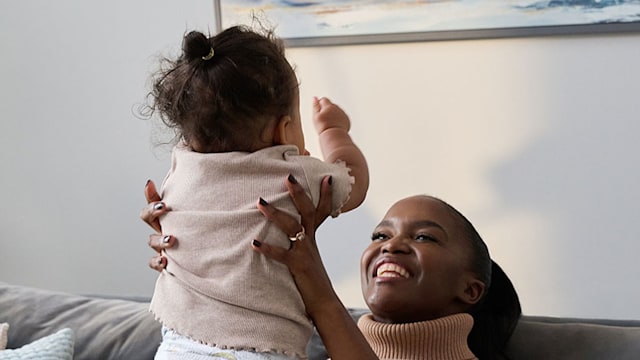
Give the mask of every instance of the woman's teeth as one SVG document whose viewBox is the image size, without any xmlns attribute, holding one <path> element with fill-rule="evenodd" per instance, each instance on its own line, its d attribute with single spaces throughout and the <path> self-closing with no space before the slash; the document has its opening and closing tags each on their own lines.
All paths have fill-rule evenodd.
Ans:
<svg viewBox="0 0 640 360">
<path fill-rule="evenodd" d="M 408 278 L 409 274 L 404 268 L 398 265 L 391 263 L 384 263 L 377 268 L 376 275 L 378 277 L 401 277 Z"/>
</svg>

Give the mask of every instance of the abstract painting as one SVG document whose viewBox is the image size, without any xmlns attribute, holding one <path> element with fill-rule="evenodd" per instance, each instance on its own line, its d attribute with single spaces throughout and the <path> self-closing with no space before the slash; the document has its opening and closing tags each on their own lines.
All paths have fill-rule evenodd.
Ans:
<svg viewBox="0 0 640 360">
<path fill-rule="evenodd" d="M 393 1 L 375 0 L 215 0 L 221 29 L 237 24 L 250 24 L 254 14 L 275 26 L 277 35 L 293 46 L 325 45 L 382 42 L 435 40 L 581 33 L 590 32 L 640 31 L 640 0 L 428 0 L 399 0 Z"/>
</svg>

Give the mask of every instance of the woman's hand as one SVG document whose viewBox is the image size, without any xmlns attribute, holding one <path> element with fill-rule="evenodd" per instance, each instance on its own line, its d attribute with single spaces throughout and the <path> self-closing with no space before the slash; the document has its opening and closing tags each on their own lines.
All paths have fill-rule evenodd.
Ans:
<svg viewBox="0 0 640 360">
<path fill-rule="evenodd" d="M 167 262 L 165 257 L 161 255 L 162 250 L 173 246 L 175 242 L 175 238 L 170 235 L 161 235 L 161 226 L 159 220 L 160 216 L 171 210 L 162 201 L 153 181 L 149 180 L 145 186 L 145 196 L 148 204 L 141 212 L 140 218 L 158 232 L 149 236 L 148 245 L 158 254 L 150 259 L 149 266 L 153 269 L 160 272 L 166 267 Z"/>
<path fill-rule="evenodd" d="M 286 185 L 292 199 L 301 216 L 301 223 L 293 217 L 272 206 L 261 199 L 258 203 L 258 209 L 272 222 L 292 237 L 304 230 L 304 236 L 302 240 L 292 241 L 290 249 L 272 246 L 257 239 L 252 244 L 255 251 L 284 264 L 288 267 L 304 300 L 307 311 L 310 315 L 329 298 L 335 297 L 331 283 L 321 259 L 315 239 L 315 233 L 318 226 L 330 215 L 332 198 L 331 183 L 331 178 L 327 177 L 322 180 L 319 204 L 316 208 L 303 189 L 293 176 L 289 176 Z"/>
</svg>

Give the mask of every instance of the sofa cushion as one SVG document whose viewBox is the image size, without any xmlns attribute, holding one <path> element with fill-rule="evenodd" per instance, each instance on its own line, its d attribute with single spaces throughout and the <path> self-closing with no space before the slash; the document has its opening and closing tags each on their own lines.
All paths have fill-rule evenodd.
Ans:
<svg viewBox="0 0 640 360">
<path fill-rule="evenodd" d="M 26 287 L 16 286 L 0 282 L 0 323 L 10 323 L 7 348 L 12 349 L 18 348 L 65 328 L 71 328 L 75 334 L 74 359 L 152 359 L 161 340 L 160 326 L 148 311 L 149 304 L 132 301 L 94 298 Z"/>
</svg>

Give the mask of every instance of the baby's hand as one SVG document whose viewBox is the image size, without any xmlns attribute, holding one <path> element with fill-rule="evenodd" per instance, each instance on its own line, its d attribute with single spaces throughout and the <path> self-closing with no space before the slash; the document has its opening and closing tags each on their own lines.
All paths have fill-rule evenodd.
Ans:
<svg viewBox="0 0 640 360">
<path fill-rule="evenodd" d="M 340 107 L 334 104 L 328 99 L 323 97 L 319 99 L 315 97 L 313 99 L 313 122 L 317 132 L 319 134 L 328 129 L 337 128 L 343 129 L 348 132 L 350 129 L 350 121 L 348 116 Z"/>
</svg>

